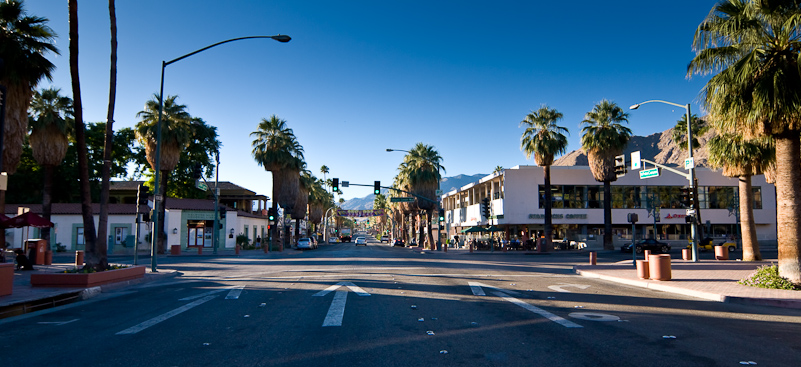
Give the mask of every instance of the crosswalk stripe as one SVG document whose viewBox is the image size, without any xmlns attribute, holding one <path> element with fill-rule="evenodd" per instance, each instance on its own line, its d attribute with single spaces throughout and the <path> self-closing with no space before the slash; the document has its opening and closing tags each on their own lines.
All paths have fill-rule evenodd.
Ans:
<svg viewBox="0 0 801 367">
<path fill-rule="evenodd" d="M 230 290 L 228 294 L 225 298 L 226 300 L 231 299 L 238 299 L 242 291 L 245 286 L 240 286 Z"/>
</svg>

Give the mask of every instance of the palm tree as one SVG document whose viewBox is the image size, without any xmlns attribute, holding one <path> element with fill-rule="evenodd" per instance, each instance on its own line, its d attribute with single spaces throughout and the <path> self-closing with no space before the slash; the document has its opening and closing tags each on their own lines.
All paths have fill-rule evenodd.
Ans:
<svg viewBox="0 0 801 367">
<path fill-rule="evenodd" d="M 35 87 L 42 78 L 51 79 L 55 65 L 43 56 L 49 52 L 59 55 L 58 50 L 54 44 L 56 35 L 47 24 L 49 19 L 26 15 L 21 1 L 9 0 L 0 3 L 0 58 L 5 66 L 0 69 L 0 85 L 6 86 L 5 107 L 4 149 L 0 153 L 0 170 L 12 174 L 16 171 L 22 152 L 28 121 L 28 110 Z M 0 213 L 4 213 L 6 190 L 0 190 Z M 5 248 L 5 236 L 0 236 L 0 248 Z"/>
<path fill-rule="evenodd" d="M 323 176 L 323 182 L 326 183 L 327 183 L 326 176 L 330 171 L 329 169 L 330 168 L 325 165 L 323 165 L 322 167 L 321 165 L 320 171 Z"/>
<path fill-rule="evenodd" d="M 692 146 L 694 150 L 700 148 L 700 144 L 697 138 L 705 133 L 710 129 L 705 119 L 697 117 L 694 113 L 691 117 L 692 121 L 691 127 L 693 136 Z M 688 141 L 686 135 L 687 131 L 687 120 L 686 114 L 683 114 L 676 124 L 671 130 L 671 138 L 674 143 L 680 146 Z"/>
<path fill-rule="evenodd" d="M 428 235 L 427 239 L 429 244 L 429 248 L 434 250 L 436 245 L 433 238 L 433 234 L 431 228 L 431 222 L 433 211 L 437 207 L 436 192 L 438 188 L 441 177 L 440 171 L 446 171 L 441 163 L 443 159 L 433 146 L 421 143 L 417 143 L 404 158 L 403 170 L 408 181 L 409 191 L 420 197 L 429 198 L 429 200 L 417 200 L 417 206 L 420 210 L 425 211 L 427 220 L 426 225 Z M 422 245 L 422 230 L 421 232 L 420 242 Z"/>
<path fill-rule="evenodd" d="M 68 122 L 72 114 L 72 102 L 69 97 L 60 96 L 60 89 L 50 88 L 34 93 L 30 108 L 33 116 L 30 120 L 31 133 L 29 139 L 34 159 L 44 168 L 44 185 L 42 201 L 42 213 L 44 218 L 49 221 L 51 217 L 51 212 L 53 181 L 53 175 L 56 166 L 60 165 L 65 157 L 69 146 L 68 133 Z M 42 239 L 50 242 L 50 228 L 42 228 Z"/>
<path fill-rule="evenodd" d="M 166 198 L 167 186 L 169 179 L 169 173 L 175 168 L 179 161 L 181 153 L 190 141 L 191 135 L 191 118 L 184 105 L 176 103 L 177 96 L 169 96 L 163 101 L 161 150 L 160 165 L 161 175 L 160 192 L 156 194 Z M 154 94 L 153 99 L 146 101 L 145 109 L 137 113 L 136 117 L 142 120 L 135 125 L 136 137 L 145 148 L 146 160 L 154 171 L 156 166 L 156 143 L 158 124 L 160 95 Z M 159 209 L 159 228 L 153 230 L 158 233 L 157 242 L 157 249 L 159 254 L 164 253 L 166 234 L 164 230 L 165 209 L 166 205 L 161 205 Z"/>
<path fill-rule="evenodd" d="M 0 52 L 0 56 L 5 66 L 0 71 L 0 84 L 7 87 L 4 144 L 2 162 L 2 169 L 12 175 L 18 166 L 28 122 L 28 110 L 35 87 L 42 78 L 51 79 L 55 65 L 43 56 L 49 52 L 59 55 L 58 50 L 54 44 L 56 35 L 47 24 L 49 19 L 27 15 L 21 1 L 9 0 L 0 3 Z"/>
<path fill-rule="evenodd" d="M 614 157 L 620 155 L 626 146 L 631 135 L 631 130 L 620 123 L 627 122 L 628 115 L 616 104 L 607 100 L 603 100 L 594 106 L 593 110 L 586 114 L 583 123 L 581 142 L 582 148 L 588 156 L 589 164 L 593 175 L 596 181 L 603 182 L 604 186 L 604 249 L 613 251 L 614 247 L 612 241 L 611 196 L 611 182 L 616 180 L 616 175 L 614 171 Z"/>
<path fill-rule="evenodd" d="M 544 201 L 545 217 L 544 221 L 545 243 L 537 247 L 538 251 L 547 251 L 552 248 L 552 203 L 550 181 L 550 167 L 553 163 L 556 156 L 565 153 L 568 143 L 565 134 L 569 134 L 569 130 L 556 124 L 563 118 L 563 114 L 543 104 L 539 110 L 530 112 L 519 124 L 526 127 L 521 137 L 521 148 L 525 153 L 528 160 L 533 153 L 537 165 L 543 167 L 544 175 Z"/>
<path fill-rule="evenodd" d="M 796 183 L 801 182 L 801 123 L 801 77 L 798 56 L 801 45 L 799 22 L 801 11 L 797 1 L 726 0 L 717 4 L 696 30 L 693 45 L 696 55 L 687 67 L 688 75 L 717 73 L 706 84 L 702 92 L 704 103 L 714 125 L 722 127 L 721 131 L 736 131 L 745 138 L 773 136 L 776 149 L 776 171 L 782 173 L 776 177 L 779 274 L 797 284 L 801 284 L 801 187 Z"/>
<path fill-rule="evenodd" d="M 73 113 L 75 124 L 75 134 L 77 147 L 82 219 L 84 227 L 85 253 L 85 269 L 106 270 L 107 262 L 102 249 L 97 248 L 97 235 L 91 203 L 91 195 L 89 175 L 88 150 L 86 139 L 86 127 L 83 119 L 82 110 L 83 112 L 80 84 L 78 56 L 78 17 L 77 0 L 68 0 L 69 24 L 69 59 L 73 100 Z"/>
<path fill-rule="evenodd" d="M 722 134 L 714 137 L 706 144 L 709 151 L 709 163 L 714 168 L 723 168 L 723 175 L 730 177 L 737 177 L 739 182 L 739 204 L 743 254 L 743 261 L 761 261 L 761 256 L 757 239 L 753 208 L 753 194 L 751 182 L 751 176 L 761 174 L 775 160 L 775 150 L 770 139 L 765 138 L 749 141 L 736 134 Z"/>
<path fill-rule="evenodd" d="M 503 172 L 504 171 L 504 167 L 503 167 L 499 165 L 498 167 L 497 165 L 493 171 L 493 174 L 499 174 Z"/>
<path fill-rule="evenodd" d="M 111 40 L 111 51 L 109 101 L 107 115 L 105 138 L 103 153 L 103 163 L 101 175 L 100 210 L 98 225 L 98 244 L 96 248 L 98 255 L 107 260 L 107 253 L 108 209 L 111 169 L 114 130 L 113 127 L 116 91 L 117 44 L 117 35 L 115 1 L 109 0 L 109 9 Z"/>
<path fill-rule="evenodd" d="M 252 154 L 256 162 L 266 170 L 271 172 L 273 177 L 273 208 L 277 210 L 277 203 L 288 213 L 292 213 L 299 190 L 299 173 L 304 163 L 303 148 L 297 141 L 292 129 L 287 127 L 285 120 L 279 118 L 274 114 L 268 119 L 262 119 L 256 130 L 249 135 L 255 138 L 252 143 Z M 284 239 L 285 244 L 288 240 L 288 234 Z"/>
</svg>

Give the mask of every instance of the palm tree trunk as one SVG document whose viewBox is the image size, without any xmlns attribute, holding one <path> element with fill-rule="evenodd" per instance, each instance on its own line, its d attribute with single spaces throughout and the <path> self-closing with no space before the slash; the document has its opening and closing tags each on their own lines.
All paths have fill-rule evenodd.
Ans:
<svg viewBox="0 0 801 367">
<path fill-rule="evenodd" d="M 752 189 L 751 176 L 739 176 L 739 199 L 740 223 L 742 238 L 743 261 L 758 261 L 762 260 L 756 233 L 756 228 L 754 220 L 753 205 L 753 193 Z"/>
<path fill-rule="evenodd" d="M 434 241 L 432 229 L 432 224 L 433 208 L 426 210 L 426 218 L 427 236 L 431 251 L 432 250 L 436 250 L 436 244 Z"/>
<path fill-rule="evenodd" d="M 552 195 L 550 181 L 550 166 L 548 165 L 543 166 L 544 174 L 544 197 L 545 203 L 544 207 L 545 211 L 544 225 L 545 239 L 542 245 L 537 247 L 538 252 L 547 252 L 553 248 L 552 239 L 552 233 L 553 229 L 552 222 Z"/>
<path fill-rule="evenodd" d="M 611 206 L 612 202 L 611 197 L 611 181 L 604 181 L 604 231 L 603 242 L 605 250 L 614 250 L 614 245 L 612 239 L 612 215 Z M 635 233 L 632 233 L 633 238 L 635 238 Z"/>
<path fill-rule="evenodd" d="M 300 232 L 300 219 L 296 219 L 295 228 L 295 241 L 298 241 Z"/>
<path fill-rule="evenodd" d="M 101 263 L 102 259 L 97 257 L 97 240 L 92 208 L 88 166 L 87 148 L 85 132 L 85 126 L 82 116 L 82 104 L 78 64 L 78 13 L 77 0 L 68 0 L 70 37 L 69 46 L 69 59 L 72 85 L 75 127 L 75 132 L 78 156 L 82 215 L 84 227 L 84 235 L 86 247 L 85 262 L 85 268 L 93 268 L 97 270 L 105 270 L 105 265 Z"/>
<path fill-rule="evenodd" d="M 52 202 L 53 174 L 55 170 L 55 166 L 51 165 L 44 165 L 44 177 L 42 203 L 42 215 L 45 220 L 50 221 L 51 218 Z M 48 246 L 51 246 L 50 242 L 51 232 L 49 227 L 42 228 L 41 238 L 47 241 Z"/>
<path fill-rule="evenodd" d="M 165 226 L 166 210 L 166 204 L 167 198 L 166 193 L 166 189 L 169 178 L 170 171 L 161 170 L 160 178 L 162 182 L 160 184 L 160 195 L 163 197 L 162 204 L 159 208 L 159 228 L 156 229 L 156 233 L 158 233 L 157 242 L 157 254 L 164 254 L 166 251 L 166 238 L 167 236 L 164 230 Z"/>
<path fill-rule="evenodd" d="M 777 215 L 779 275 L 788 279 L 795 284 L 801 284 L 801 252 L 799 248 L 801 237 L 801 188 L 796 183 L 801 182 L 801 166 L 798 161 L 801 154 L 801 141 L 798 130 L 775 136 L 776 152 L 776 171 L 784 173 L 777 176 L 776 184 L 777 196 Z"/>
<path fill-rule="evenodd" d="M 110 85 L 104 148 L 103 155 L 103 163 L 101 175 L 100 210 L 98 225 L 98 244 L 96 248 L 98 256 L 105 269 L 107 264 L 108 218 L 108 208 L 110 183 L 111 155 L 113 140 L 113 120 L 116 90 L 116 63 L 117 53 L 116 25 L 115 4 L 114 0 L 109 0 L 109 8 L 111 40 Z"/>
</svg>

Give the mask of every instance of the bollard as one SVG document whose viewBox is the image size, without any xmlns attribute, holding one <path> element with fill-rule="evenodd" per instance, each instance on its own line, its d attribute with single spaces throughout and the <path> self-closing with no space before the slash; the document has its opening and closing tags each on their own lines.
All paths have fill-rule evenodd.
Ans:
<svg viewBox="0 0 801 367">
<path fill-rule="evenodd" d="M 240 254 L 240 245 L 237 244 L 235 247 L 235 254 L 238 255 Z"/>
<path fill-rule="evenodd" d="M 645 260 L 636 260 L 636 265 L 637 275 L 639 279 L 649 279 L 650 277 L 649 266 L 649 261 Z"/>
<path fill-rule="evenodd" d="M 80 250 L 76 251 L 75 265 L 78 266 L 83 266 L 84 262 L 84 252 L 83 250 Z"/>
<path fill-rule="evenodd" d="M 661 255 L 650 255 L 649 260 L 649 274 L 651 280 L 666 281 L 671 280 L 672 276 L 671 271 L 671 262 L 670 255 L 663 254 Z"/>
<path fill-rule="evenodd" d="M 170 254 L 174 256 L 179 256 L 181 253 L 181 245 L 171 245 L 170 248 Z"/>
<path fill-rule="evenodd" d="M 715 259 L 718 260 L 728 260 L 729 258 L 728 254 L 729 256 L 728 246 L 714 246 L 715 248 Z"/>
<path fill-rule="evenodd" d="M 198 255 L 202 255 L 203 249 L 202 245 L 201 247 L 200 245 L 198 248 Z"/>
<path fill-rule="evenodd" d="M 13 289 L 14 273 L 14 267 L 15 267 L 13 263 L 2 263 L 0 266 L 0 296 L 4 296 L 12 294 Z"/>
<path fill-rule="evenodd" d="M 596 265 L 597 259 L 597 254 L 594 250 L 589 253 L 589 257 L 590 265 Z"/>
<path fill-rule="evenodd" d="M 44 263 L 44 265 L 52 265 L 52 259 L 53 255 L 52 251 L 49 251 L 49 250 L 45 252 Z"/>
<path fill-rule="evenodd" d="M 682 249 L 682 259 L 687 261 L 691 260 L 690 249 L 684 248 L 686 249 Z"/>
</svg>

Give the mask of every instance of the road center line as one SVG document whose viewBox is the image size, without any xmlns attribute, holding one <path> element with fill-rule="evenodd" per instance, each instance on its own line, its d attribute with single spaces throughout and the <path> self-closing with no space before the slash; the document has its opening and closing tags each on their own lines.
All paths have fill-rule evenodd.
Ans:
<svg viewBox="0 0 801 367">
<path fill-rule="evenodd" d="M 345 290 L 335 292 L 335 295 L 322 326 L 324 327 L 333 326 L 341 326 L 342 324 L 347 297 L 347 291 Z"/>
<path fill-rule="evenodd" d="M 115 334 L 118 335 L 135 334 L 170 318 L 197 306 L 198 306 L 216 297 L 217 296 L 210 295 L 185 305 L 161 315 L 119 332 Z"/>
<path fill-rule="evenodd" d="M 495 295 L 509 302 L 517 305 L 527 310 L 540 315 L 565 327 L 572 328 L 582 328 L 582 326 L 560 317 L 547 311 L 534 306 L 501 292 L 494 292 Z"/>
</svg>

